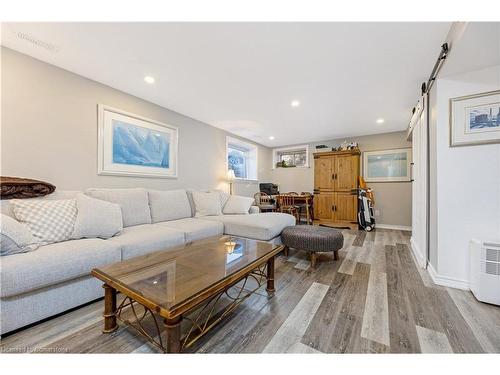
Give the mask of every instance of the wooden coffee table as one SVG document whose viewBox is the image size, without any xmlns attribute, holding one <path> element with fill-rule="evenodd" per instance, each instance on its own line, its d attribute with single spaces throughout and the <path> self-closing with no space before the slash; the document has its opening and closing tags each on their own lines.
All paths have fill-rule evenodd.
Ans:
<svg viewBox="0 0 500 375">
<path fill-rule="evenodd" d="M 270 296 L 274 295 L 274 257 L 283 250 L 283 246 L 255 240 L 225 236 L 219 236 L 191 243 L 179 248 L 165 250 L 134 258 L 91 270 L 91 274 L 104 282 L 104 333 L 114 332 L 118 327 L 117 319 L 136 329 L 151 342 L 165 352 L 178 353 L 190 346 L 211 329 L 265 283 Z M 147 315 L 153 318 L 156 329 L 155 333 L 148 332 L 143 323 Z M 181 320 L 189 320 L 190 328 L 185 335 L 181 336 Z M 124 309 L 132 311 L 134 319 L 121 318 Z M 125 299 L 117 306 L 117 292 L 123 293 Z M 166 343 L 162 338 L 161 319 L 165 327 Z M 222 309 L 216 305 L 224 300 L 229 300 Z"/>
</svg>

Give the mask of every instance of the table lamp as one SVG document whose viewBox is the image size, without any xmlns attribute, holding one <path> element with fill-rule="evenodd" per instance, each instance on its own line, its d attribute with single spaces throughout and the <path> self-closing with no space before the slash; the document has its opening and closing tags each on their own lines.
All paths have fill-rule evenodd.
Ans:
<svg viewBox="0 0 500 375">
<path fill-rule="evenodd" d="M 229 183 L 230 189 L 230 193 L 232 196 L 233 192 L 233 181 L 234 181 L 236 177 L 235 176 L 234 170 L 230 169 L 229 169 L 227 173 L 227 179 Z"/>
</svg>

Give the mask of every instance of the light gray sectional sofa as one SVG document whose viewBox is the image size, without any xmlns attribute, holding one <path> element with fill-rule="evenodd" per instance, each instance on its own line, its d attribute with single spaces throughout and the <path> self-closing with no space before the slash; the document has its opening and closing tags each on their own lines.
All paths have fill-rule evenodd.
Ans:
<svg viewBox="0 0 500 375">
<path fill-rule="evenodd" d="M 88 189 L 85 194 L 92 197 L 116 203 L 120 202 L 124 227 L 121 233 L 108 239 L 88 238 L 67 241 L 43 246 L 34 251 L 1 257 L 0 262 L 1 283 L 0 292 L 0 309 L 1 319 L 0 334 L 14 330 L 99 298 L 103 296 L 102 283 L 89 275 L 92 268 L 161 250 L 171 248 L 204 238 L 225 234 L 267 241 L 278 240 L 281 232 L 287 226 L 295 225 L 295 219 L 291 215 L 279 213 L 259 213 L 257 207 L 252 206 L 248 215 L 229 215 L 194 217 L 193 203 L 189 196 L 189 191 L 179 190 L 167 192 L 149 191 L 141 189 Z M 78 192 L 63 192 L 54 193 L 43 199 L 66 199 L 74 197 Z M 8 201 L 2 201 L 2 213 L 13 216 Z"/>
</svg>

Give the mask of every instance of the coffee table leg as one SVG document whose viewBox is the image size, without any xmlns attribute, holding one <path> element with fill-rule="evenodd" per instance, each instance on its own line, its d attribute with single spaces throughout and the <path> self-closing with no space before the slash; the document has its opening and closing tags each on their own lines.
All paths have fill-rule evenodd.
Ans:
<svg viewBox="0 0 500 375">
<path fill-rule="evenodd" d="M 164 319 L 164 323 L 166 331 L 167 341 L 167 353 L 181 353 L 181 330 L 180 332 L 182 317 L 177 317 L 173 319 Z"/>
<path fill-rule="evenodd" d="M 288 257 L 289 255 L 289 247 L 287 246 L 285 246 L 283 250 L 284 256 Z"/>
<path fill-rule="evenodd" d="M 110 286 L 104 283 L 103 287 L 105 292 L 104 295 L 105 300 L 104 303 L 104 315 L 103 313 L 104 321 L 104 326 L 103 333 L 111 333 L 115 331 L 118 327 L 115 312 L 116 314 L 116 290 Z"/>
<path fill-rule="evenodd" d="M 269 295 L 273 295 L 275 291 L 274 282 L 274 257 L 273 257 L 268 260 L 267 265 L 267 286 L 266 291 L 267 291 Z"/>
</svg>

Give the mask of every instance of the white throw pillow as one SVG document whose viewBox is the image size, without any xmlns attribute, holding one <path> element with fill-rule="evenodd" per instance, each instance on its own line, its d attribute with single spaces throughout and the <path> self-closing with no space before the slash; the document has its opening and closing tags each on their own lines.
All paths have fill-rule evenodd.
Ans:
<svg viewBox="0 0 500 375">
<path fill-rule="evenodd" d="M 192 196 L 195 208 L 195 217 L 211 216 L 220 215 L 222 214 L 221 210 L 220 195 L 218 192 L 209 192 L 193 191 Z"/>
<path fill-rule="evenodd" d="M 75 199 L 61 200 L 41 200 L 35 199 L 19 200 L 15 199 L 11 201 L 16 219 L 28 226 L 36 242 L 43 245 L 53 243 L 69 240 L 73 232 L 77 211 Z"/>
<path fill-rule="evenodd" d="M 241 196 L 233 195 L 229 197 L 229 198 L 223 209 L 223 214 L 249 214 L 250 207 L 254 204 L 254 198 L 247 197 Z"/>
<path fill-rule="evenodd" d="M 120 205 L 102 200 L 89 197 L 82 193 L 76 196 L 77 214 L 74 229 L 71 239 L 90 238 L 101 238 L 106 239 L 111 237 L 120 232 L 123 228 L 123 224 L 122 213 Z"/>
<path fill-rule="evenodd" d="M 34 244 L 34 239 L 28 227 L 9 216 L 2 214 L 0 216 L 0 255 L 3 256 L 16 254 L 31 251 L 36 249 L 39 245 Z"/>
<path fill-rule="evenodd" d="M 120 205 L 122 211 L 123 221 L 123 226 L 126 227 L 151 223 L 151 215 L 150 211 L 147 190 L 139 188 L 121 189 L 104 189 L 92 188 L 86 190 L 85 194 L 93 198 L 99 199 L 110 202 L 115 203 Z"/>
</svg>

